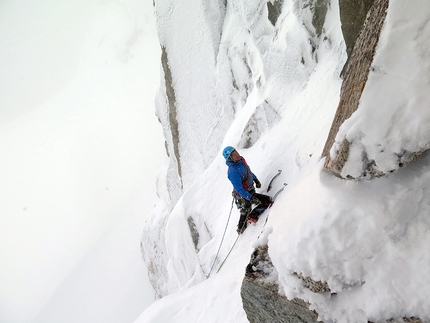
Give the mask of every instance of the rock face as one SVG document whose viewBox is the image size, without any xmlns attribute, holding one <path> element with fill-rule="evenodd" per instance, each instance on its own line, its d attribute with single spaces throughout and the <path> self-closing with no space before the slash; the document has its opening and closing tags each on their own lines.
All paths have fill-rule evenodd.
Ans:
<svg viewBox="0 0 430 323">
<path fill-rule="evenodd" d="M 345 71 L 345 77 L 341 88 L 340 101 L 324 148 L 322 153 L 322 157 L 327 157 L 325 168 L 340 176 L 343 167 L 348 158 L 349 148 L 349 142 L 345 140 L 334 158 L 330 158 L 330 150 L 334 143 L 337 134 L 341 125 L 347 119 L 357 110 L 361 96 L 367 81 L 370 67 L 373 59 L 378 42 L 381 30 L 384 23 L 389 2 L 389 0 L 376 0 L 368 13 L 365 23 L 357 40 Z M 367 167 L 371 172 L 372 166 L 369 161 Z M 376 177 L 382 174 L 375 173 Z"/>
<path fill-rule="evenodd" d="M 274 0 L 273 3 L 269 1 L 267 2 L 268 12 L 268 18 L 274 27 L 282 11 L 283 0 Z"/>
<path fill-rule="evenodd" d="M 277 283 L 277 274 L 269 257 L 267 246 L 260 246 L 255 250 L 247 267 L 245 277 L 242 284 L 241 295 L 244 309 L 250 323 L 269 323 L 280 322 L 297 323 L 304 322 L 308 323 L 317 322 L 317 313 L 308 309 L 308 305 L 302 300 L 298 299 L 288 300 L 286 297 L 279 294 L 279 287 Z"/>
<path fill-rule="evenodd" d="M 347 47 L 352 50 L 343 72 L 344 78 L 337 110 L 321 157 L 326 157 L 325 168 L 342 178 L 351 179 L 368 179 L 387 175 L 413 161 L 430 148 L 430 138 L 427 130 L 423 131 L 428 123 L 427 118 L 421 111 L 427 111 L 428 93 L 420 89 L 424 84 L 428 84 L 428 69 L 427 59 L 429 50 L 424 38 L 427 31 L 421 27 L 404 30 L 398 27 L 405 21 L 410 21 L 419 26 L 423 24 L 418 17 L 419 8 L 407 12 L 397 9 L 398 3 L 393 1 L 390 5 L 394 8 L 386 18 L 389 0 L 375 0 L 369 10 L 363 28 L 354 44 L 354 31 L 347 25 L 354 25 L 354 19 L 350 20 L 342 18 L 342 27 Z M 399 38 L 403 36 L 413 41 L 409 49 L 401 45 Z M 370 2 L 356 1 L 349 10 L 357 5 L 362 12 Z M 344 1 L 340 9 L 341 14 L 347 7 L 348 1 Z M 393 131 L 392 125 L 399 124 L 403 130 Z M 374 103 L 377 98 L 383 98 L 376 107 Z M 390 120 L 391 125 L 387 123 L 380 123 L 382 119 Z M 384 33 L 383 41 L 379 40 L 382 29 Z M 408 110 L 403 110 L 406 105 Z M 349 28 L 349 32 L 344 31 Z"/>
<path fill-rule="evenodd" d="M 173 86 L 172 75 L 168 60 L 167 52 L 165 47 L 162 47 L 162 54 L 161 61 L 164 74 L 164 80 L 166 89 L 167 103 L 167 111 L 171 132 L 170 131 L 171 136 L 172 148 L 166 147 L 167 154 L 170 156 L 169 150 L 174 152 L 174 157 L 176 161 L 177 171 L 179 177 L 179 181 L 181 181 L 182 176 L 180 155 L 179 150 L 179 128 L 177 116 L 176 98 L 175 91 Z"/>
<path fill-rule="evenodd" d="M 359 0 L 355 1 L 347 0 L 340 0 L 339 5 L 341 25 L 342 31 L 346 46 L 346 49 L 348 57 L 351 55 L 355 43 L 362 28 L 366 18 L 368 12 L 375 0 Z"/>
<path fill-rule="evenodd" d="M 183 0 L 165 0 L 154 2 L 154 8 L 160 45 L 162 50 L 161 63 L 161 75 L 160 90 L 155 101 L 157 116 L 163 128 L 169 162 L 164 183 L 159 190 L 171 211 L 183 193 L 206 169 L 213 161 L 219 152 L 219 144 L 222 140 L 223 131 L 213 131 L 214 126 L 226 131 L 230 125 L 234 112 L 232 107 L 221 103 L 224 96 L 218 87 L 217 70 L 217 53 L 219 49 L 226 8 L 226 3 L 220 0 L 201 4 L 195 0 L 191 2 Z M 196 155 L 202 156 L 198 161 Z M 187 69 L 187 73 L 182 72 Z"/>
<path fill-rule="evenodd" d="M 387 323 L 425 323 L 425 322 L 418 318 L 414 317 L 407 318 L 405 317 L 406 318 L 392 319 L 385 321 Z M 374 322 L 370 322 L 368 323 L 372 323 Z"/>
<path fill-rule="evenodd" d="M 314 12 L 312 20 L 312 23 L 315 28 L 316 33 L 318 38 L 319 37 L 320 37 L 322 33 L 322 30 L 324 25 L 327 12 L 328 0 L 317 0 L 315 3 L 313 12 Z"/>
<path fill-rule="evenodd" d="M 268 245 L 257 247 L 251 257 L 250 262 L 246 268 L 245 278 L 242 283 L 241 294 L 243 306 L 250 323 L 311 323 L 318 322 L 318 313 L 309 309 L 309 304 L 302 300 L 297 298 L 289 300 L 284 296 L 279 293 L 278 276 L 268 254 Z M 303 286 L 315 293 L 331 293 L 330 288 L 326 282 L 316 281 L 309 277 L 305 277 L 296 273 L 292 273 L 303 281 Z M 378 323 L 428 323 L 413 315 L 412 317 L 394 318 L 378 321 Z M 377 323 L 369 321 L 367 323 Z"/>
</svg>

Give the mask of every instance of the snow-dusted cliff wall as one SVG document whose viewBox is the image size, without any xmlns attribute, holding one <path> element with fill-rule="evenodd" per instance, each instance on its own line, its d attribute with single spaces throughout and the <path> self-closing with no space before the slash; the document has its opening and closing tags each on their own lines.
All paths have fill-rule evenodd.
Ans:
<svg viewBox="0 0 430 323">
<path fill-rule="evenodd" d="M 239 1 L 220 2 L 210 9 L 197 1 L 175 2 L 161 0 L 154 2 L 161 46 L 163 50 L 162 61 L 163 78 L 157 101 L 157 114 L 163 126 L 166 139 L 166 149 L 171 159 L 158 184 L 161 199 L 157 209 L 148 221 L 144 231 L 142 244 L 144 257 L 149 266 L 152 279 L 160 296 L 176 290 L 180 285 L 169 271 L 169 266 L 172 262 L 169 252 L 170 235 L 168 221 L 173 221 L 176 212 L 185 201 L 176 204 L 181 194 L 183 200 L 196 198 L 188 191 L 196 180 L 202 181 L 202 173 L 211 164 L 220 169 L 215 178 L 207 179 L 209 188 L 207 195 L 202 197 L 206 205 L 200 210 L 187 210 L 187 226 L 196 227 L 200 235 L 207 235 L 209 240 L 214 234 L 212 225 L 208 225 L 208 214 L 200 214 L 213 211 L 204 209 L 212 202 L 208 200 L 212 194 L 229 199 L 229 183 L 225 182 L 222 160 L 216 159 L 223 145 L 231 144 L 239 148 L 249 148 L 257 142 L 261 135 L 269 130 L 282 119 L 287 107 L 285 98 L 290 97 L 294 103 L 295 96 L 304 87 L 317 63 L 319 42 L 325 37 L 322 45 L 328 48 L 342 45 L 340 39 L 334 40 L 327 38 L 325 32 L 318 39 L 312 20 L 315 9 L 315 1 L 309 1 L 304 4 L 288 1 L 271 6 L 265 1 L 254 1 L 250 4 Z M 185 282 L 192 276 L 195 268 L 191 268 L 184 278 Z M 305 160 L 310 157 L 303 152 L 304 156 L 294 156 Z M 282 9 L 282 13 L 278 17 L 273 12 Z M 269 7 L 273 10 L 269 20 Z M 339 67 L 332 72 L 339 74 Z M 339 60 L 340 67 L 344 60 Z M 324 50 L 320 55 L 326 55 Z"/>
<path fill-rule="evenodd" d="M 219 49 L 223 23 L 226 9 L 222 1 L 205 2 L 178 0 L 154 1 L 158 33 L 162 50 L 162 78 L 160 90 L 157 100 L 157 114 L 163 127 L 166 140 L 166 148 L 170 161 L 167 172 L 167 196 L 163 196 L 168 202 L 171 207 L 176 203 L 184 190 L 190 186 L 209 165 L 217 153 L 219 144 L 223 137 L 222 133 L 226 131 L 233 118 L 232 106 L 222 105 L 222 94 L 219 90 L 219 83 L 216 73 L 216 57 Z"/>
<path fill-rule="evenodd" d="M 164 297 L 143 313 L 139 322 L 246 322 L 240 291 L 246 266 L 255 247 L 266 247 L 273 266 L 272 277 L 285 299 L 301 299 L 325 322 L 375 322 L 414 316 L 429 320 L 430 306 L 425 273 L 430 267 L 430 257 L 425 253 L 430 246 L 430 227 L 426 215 L 430 203 L 429 158 L 426 154 L 419 162 L 376 182 L 350 182 L 342 180 L 325 171 L 321 155 L 338 106 L 342 99 L 342 73 L 349 54 L 345 41 L 348 34 L 348 49 L 357 35 L 356 30 L 349 30 L 341 12 L 348 1 L 298 0 L 271 1 L 259 0 L 247 2 L 236 0 L 213 3 L 210 8 L 195 0 L 174 2 L 155 0 L 155 9 L 163 54 L 162 61 L 163 79 L 157 99 L 157 113 L 164 128 L 170 162 L 159 178 L 158 189 L 160 200 L 145 225 L 142 241 L 143 256 L 149 268 L 150 277 L 159 297 Z M 359 175 L 371 152 L 378 152 L 379 165 L 388 165 L 401 146 L 426 148 L 429 111 L 425 108 L 427 100 L 427 44 L 425 40 L 429 34 L 430 8 L 421 0 L 419 6 L 404 7 L 401 0 L 391 0 L 376 49 L 370 76 L 357 110 L 340 128 L 331 150 L 332 158 L 346 136 L 353 144 L 345 171 Z M 237 146 L 264 185 L 277 169 L 284 169 L 277 185 L 288 182 L 288 187 L 256 226 L 245 230 L 220 273 L 213 272 L 227 255 L 236 238 L 237 209 L 231 207 L 231 185 L 226 177 L 226 167 L 220 152 L 225 145 Z M 413 70 L 406 70 L 397 40 L 404 44 L 413 60 Z M 302 279 L 321 282 L 330 292 L 317 293 L 308 289 Z M 363 22 L 371 3 L 363 0 L 356 20 Z M 219 257 L 214 259 L 227 229 Z M 376 151 L 381 142 L 385 143 L 382 150 Z M 410 275 L 418 278 L 409 284 Z M 391 69 L 381 68 L 386 62 Z M 382 5 L 385 0 L 374 0 Z M 378 96 L 376 92 L 390 94 Z"/>
</svg>

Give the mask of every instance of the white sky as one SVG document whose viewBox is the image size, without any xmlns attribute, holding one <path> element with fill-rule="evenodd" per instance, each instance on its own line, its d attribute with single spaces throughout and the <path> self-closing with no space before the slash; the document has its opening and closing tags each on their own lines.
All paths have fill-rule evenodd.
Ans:
<svg viewBox="0 0 430 323">
<path fill-rule="evenodd" d="M 161 127 L 156 120 L 153 101 L 159 82 L 159 50 L 151 1 L 78 1 L 63 3 L 52 1 L 2 1 L 0 5 L 0 115 L 0 255 L 0 322 L 32 322 L 39 312 L 39 322 L 58 322 L 58 316 L 63 317 L 62 322 L 113 322 L 121 317 L 126 321 L 133 320 L 152 301 L 153 293 L 146 278 L 146 272 L 141 258 L 139 242 L 145 215 L 151 210 L 156 199 L 155 184 L 158 169 L 165 161 Z"/>
</svg>

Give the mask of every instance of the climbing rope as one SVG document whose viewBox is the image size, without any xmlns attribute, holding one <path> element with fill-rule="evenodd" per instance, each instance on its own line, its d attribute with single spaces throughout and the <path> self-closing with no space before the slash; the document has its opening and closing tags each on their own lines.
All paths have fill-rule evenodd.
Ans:
<svg viewBox="0 0 430 323">
<path fill-rule="evenodd" d="M 217 271 L 217 273 L 220 271 L 233 249 L 239 239 L 241 235 L 239 232 L 243 232 L 246 227 L 246 225 L 248 221 L 248 215 L 247 215 L 243 224 L 238 233 L 238 236 L 233 244 L 224 260 L 222 262 L 220 266 Z M 230 212 L 225 230 L 217 253 L 214 261 L 211 268 L 209 274 L 205 277 L 209 278 L 214 266 L 223 242 L 224 238 L 228 225 L 232 210 L 234 201 L 234 198 L 233 198 Z"/>
<path fill-rule="evenodd" d="M 238 237 L 236 239 L 234 243 L 230 249 L 227 255 L 221 264 L 217 271 L 217 273 L 219 272 L 225 263 L 226 261 L 233 249 L 239 239 L 241 235 L 242 234 L 238 233 Z M 240 230 L 242 233 L 248 220 L 248 216 L 247 216 Z"/>
<path fill-rule="evenodd" d="M 235 241 L 233 245 L 225 258 L 218 269 L 217 272 L 218 273 L 221 269 L 225 263 L 228 257 L 232 251 L 234 247 L 241 235 L 239 233 L 238 236 Z"/>
<path fill-rule="evenodd" d="M 231 207 L 227 222 L 223 235 L 221 241 L 219 248 L 211 268 L 210 271 L 206 277 L 209 278 L 214 266 L 220 251 L 225 235 L 228 225 L 231 215 L 233 207 L 234 199 L 233 197 Z M 219 272 L 219 269 L 218 270 Z"/>
</svg>

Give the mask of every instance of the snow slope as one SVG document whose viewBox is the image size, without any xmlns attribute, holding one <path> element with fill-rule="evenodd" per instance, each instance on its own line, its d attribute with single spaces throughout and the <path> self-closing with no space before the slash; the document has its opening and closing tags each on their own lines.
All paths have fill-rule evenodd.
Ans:
<svg viewBox="0 0 430 323">
<path fill-rule="evenodd" d="M 364 322 L 414 316 L 430 320 L 429 284 L 428 271 L 430 266 L 429 177 L 430 155 L 426 152 L 421 158 L 387 177 L 369 181 L 344 181 L 324 171 L 320 156 L 339 100 L 340 72 L 346 59 L 345 48 L 340 29 L 339 10 L 336 2 L 331 1 L 321 37 L 315 39 L 309 19 L 309 8 L 291 0 L 283 3 L 283 11 L 275 27 L 261 23 L 265 12 L 262 0 L 244 4 L 239 1 L 228 1 L 217 64 L 224 71 L 218 75 L 220 84 L 231 84 L 231 74 L 241 70 L 246 63 L 250 70 L 249 78 L 233 91 L 220 87 L 233 103 L 234 117 L 228 130 L 216 147 L 218 154 L 210 165 L 183 194 L 172 210 L 161 200 L 146 223 L 143 240 L 146 264 L 154 270 L 152 282 L 162 298 L 145 310 L 136 322 L 247 322 L 240 295 L 240 288 L 246 265 L 255 246 L 268 243 L 270 256 L 277 271 L 281 293 L 290 298 L 299 297 L 309 302 L 324 322 Z M 362 143 L 371 149 L 383 143 L 389 148 L 380 153 L 381 158 L 391 159 L 397 148 L 401 145 L 426 147 L 429 141 L 428 122 L 428 45 L 430 13 L 424 0 L 409 8 L 399 0 L 392 0 L 375 58 L 375 68 L 370 76 L 357 112 L 346 122 L 338 137 L 361 134 Z M 271 210 L 266 212 L 256 226 L 250 228 L 241 236 L 221 271 L 207 278 L 222 238 L 231 205 L 231 185 L 226 177 L 227 170 L 220 152 L 225 145 L 236 146 L 264 185 L 279 168 L 284 170 L 276 185 L 289 184 Z M 234 207 L 215 269 L 228 253 L 236 238 L 235 226 L 238 219 L 238 212 Z M 311 293 L 292 272 L 327 282 L 335 295 Z M 359 169 L 362 160 L 352 159 L 349 169 Z M 161 191 L 170 189 L 160 177 L 158 186 Z M 224 46 L 238 57 L 223 55 Z M 199 234 L 199 240 L 192 239 L 193 227 Z M 176 51 L 187 51 L 186 47 L 177 46 Z M 267 224 L 263 230 L 264 218 L 270 215 Z M 182 141 L 184 147 L 194 141 Z M 183 76 L 189 72 L 182 68 Z"/>
</svg>

